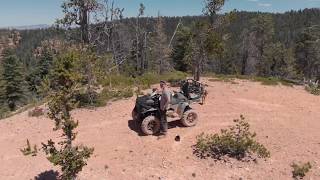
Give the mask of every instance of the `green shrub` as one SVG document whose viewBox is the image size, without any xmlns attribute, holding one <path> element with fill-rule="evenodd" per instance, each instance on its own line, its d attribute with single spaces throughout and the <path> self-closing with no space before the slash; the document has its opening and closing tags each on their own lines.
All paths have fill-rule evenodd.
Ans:
<svg viewBox="0 0 320 180">
<path fill-rule="evenodd" d="M 111 100 L 115 100 L 119 99 L 132 97 L 134 95 L 133 88 L 129 87 L 123 88 L 115 88 L 111 89 L 107 87 L 106 87 L 99 93 L 95 92 L 91 93 L 91 95 L 89 98 L 89 94 L 85 91 L 79 92 L 76 96 L 76 100 L 78 103 L 78 107 L 81 108 L 100 107 L 101 107 L 105 106 L 107 102 Z"/>
<path fill-rule="evenodd" d="M 180 84 L 181 80 L 185 80 L 187 78 L 187 74 L 182 72 L 176 71 L 178 72 L 173 72 L 166 75 L 163 79 L 169 82 L 172 87 L 180 87 Z"/>
<path fill-rule="evenodd" d="M 189 76 L 185 73 L 179 71 L 176 71 L 172 72 L 165 74 L 161 76 L 160 76 L 162 80 L 165 80 L 169 82 L 171 81 L 172 82 L 174 81 L 186 79 L 187 76 Z"/>
<path fill-rule="evenodd" d="M 187 74 L 182 72 L 176 71 L 172 72 L 171 72 L 161 75 L 151 73 L 147 73 L 142 76 L 138 77 L 137 80 L 138 84 L 142 85 L 149 88 L 151 84 L 157 84 L 162 80 L 168 81 L 172 86 L 176 86 L 178 82 L 184 79 L 186 79 L 187 75 Z"/>
<path fill-rule="evenodd" d="M 279 85 L 280 80 L 278 78 L 270 77 L 265 78 L 267 77 L 255 77 L 254 76 L 253 81 L 261 82 L 262 85 L 267 85 L 274 86 Z"/>
<path fill-rule="evenodd" d="M 308 163 L 297 165 L 299 164 L 294 163 L 290 166 L 293 168 L 292 173 L 292 177 L 295 179 L 300 179 L 304 178 L 307 173 L 309 172 L 312 167 L 310 162 L 306 162 Z"/>
<path fill-rule="evenodd" d="M 114 99 L 119 99 L 132 97 L 134 95 L 133 90 L 130 86 L 129 88 L 117 89 L 113 89 L 111 90 L 107 88 L 104 88 L 102 92 L 99 95 L 100 98 L 106 101 Z"/>
<path fill-rule="evenodd" d="M 134 95 L 133 90 L 132 88 L 123 88 L 125 89 L 121 89 L 119 90 L 114 92 L 114 94 L 113 94 L 115 98 L 129 98 L 133 96 Z"/>
<path fill-rule="evenodd" d="M 318 96 L 320 95 L 320 85 L 317 83 L 309 82 L 305 87 L 306 91 L 307 91 L 312 94 Z"/>
<path fill-rule="evenodd" d="M 282 80 L 280 81 L 283 86 L 293 87 L 294 83 L 287 80 Z"/>
<path fill-rule="evenodd" d="M 125 88 L 135 86 L 142 88 L 140 89 L 145 89 L 150 88 L 151 85 L 159 83 L 160 80 L 165 80 L 171 83 L 174 83 L 186 78 L 187 74 L 177 71 L 173 71 L 175 72 L 172 72 L 161 75 L 154 73 L 146 73 L 143 75 L 135 78 L 122 75 L 111 75 L 100 80 L 100 85 L 101 83 L 103 87 L 109 87 L 118 89 L 119 88 Z"/>
<path fill-rule="evenodd" d="M 24 156 L 30 156 L 28 155 L 35 156 L 36 156 L 38 152 L 37 146 L 35 144 L 32 150 L 29 140 L 27 138 L 27 144 L 25 148 L 21 149 L 20 150 Z"/>
<path fill-rule="evenodd" d="M 194 152 L 198 157 L 203 158 L 212 157 L 212 158 L 220 160 L 222 157 L 227 156 L 240 160 L 246 157 L 251 157 L 252 154 L 257 154 L 261 158 L 266 158 L 270 157 L 270 153 L 263 145 L 259 143 L 255 140 L 256 134 L 249 131 L 250 127 L 249 123 L 246 122 L 244 117 L 241 114 L 240 119 L 235 119 L 234 121 L 236 124 L 228 129 L 222 129 L 220 134 L 206 135 L 203 133 L 197 137 L 197 142 L 194 148 Z"/>
<path fill-rule="evenodd" d="M 148 88 L 153 84 L 155 84 L 159 82 L 160 80 L 160 76 L 156 74 L 152 73 L 147 73 L 141 76 L 136 78 L 136 80 L 137 84 L 143 87 L 144 87 L 144 89 Z"/>
<path fill-rule="evenodd" d="M 106 87 L 108 86 L 109 88 L 111 84 L 111 87 L 119 87 L 132 86 L 134 83 L 134 78 L 125 76 L 123 75 L 111 75 L 104 77 L 104 79 L 99 82 L 103 85 L 102 86 Z"/>
<path fill-rule="evenodd" d="M 134 78 L 121 75 L 113 75 L 106 77 L 102 80 L 100 82 L 104 88 L 101 93 L 95 94 L 93 103 L 94 107 L 99 107 L 105 105 L 107 101 L 111 100 L 115 100 L 119 99 L 132 97 L 134 94 L 133 86 L 137 88 L 136 94 L 141 94 L 141 90 L 148 89 L 153 84 L 158 84 L 161 80 L 165 80 L 171 83 L 174 83 L 186 78 L 187 74 L 181 72 L 175 71 L 176 72 L 171 72 L 163 75 L 159 75 L 154 73 L 145 73 L 144 75 Z M 80 103 L 80 107 L 88 107 L 89 103 L 88 95 L 82 93 L 78 95 L 77 99 Z"/>
<path fill-rule="evenodd" d="M 7 117 L 7 115 L 10 111 L 6 106 L 2 106 L 1 108 L 0 106 L 0 119 L 2 119 L 6 117 Z"/>
<path fill-rule="evenodd" d="M 90 93 L 90 95 L 85 91 L 80 91 L 76 96 L 76 100 L 78 103 L 78 107 L 80 108 L 97 107 L 101 107 L 106 105 L 106 103 L 101 97 L 100 99 L 100 94 L 99 94 L 96 92 L 94 92 Z"/>
</svg>

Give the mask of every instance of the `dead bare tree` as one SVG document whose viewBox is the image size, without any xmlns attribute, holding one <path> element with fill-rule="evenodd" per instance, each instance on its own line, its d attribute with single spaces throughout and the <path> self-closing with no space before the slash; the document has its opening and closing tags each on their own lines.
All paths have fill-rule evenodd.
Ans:
<svg viewBox="0 0 320 180">
<path fill-rule="evenodd" d="M 119 72 L 119 67 L 127 58 L 127 52 L 125 42 L 126 42 L 124 38 L 127 38 L 127 34 L 122 23 L 123 13 L 124 9 L 122 8 L 115 7 L 114 0 L 111 1 L 107 0 L 102 0 L 99 4 L 99 11 L 96 11 L 93 17 L 94 22 L 94 26 L 92 26 L 90 33 L 90 42 L 91 46 L 95 48 L 97 52 L 106 53 L 110 53 L 112 56 L 112 62 L 110 65 L 110 60 L 105 56 L 105 72 L 108 76 L 115 71 Z"/>
<path fill-rule="evenodd" d="M 154 47 L 156 62 L 158 66 L 158 72 L 159 74 L 163 74 L 165 71 L 169 69 L 169 64 L 167 60 L 168 60 L 169 50 L 168 46 L 166 45 L 167 43 L 166 36 L 164 32 L 164 24 L 163 19 L 160 14 L 159 12 L 158 14 L 157 23 L 155 29 L 155 45 Z"/>
</svg>

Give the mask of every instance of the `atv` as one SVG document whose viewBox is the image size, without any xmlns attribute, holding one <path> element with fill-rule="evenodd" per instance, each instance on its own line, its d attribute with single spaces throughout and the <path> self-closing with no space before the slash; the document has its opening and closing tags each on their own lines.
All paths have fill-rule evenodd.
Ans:
<svg viewBox="0 0 320 180">
<path fill-rule="evenodd" d="M 147 95 L 137 98 L 135 106 L 132 112 L 132 116 L 133 120 L 137 123 L 143 133 L 147 135 L 152 135 L 157 134 L 160 130 L 160 102 L 161 94 L 154 94 L 152 95 Z M 179 120 L 186 127 L 190 127 L 195 126 L 198 120 L 198 116 L 196 112 L 190 107 L 188 99 L 180 92 L 175 92 L 171 99 L 170 107 L 167 112 L 168 120 L 170 121 L 175 120 Z"/>
</svg>

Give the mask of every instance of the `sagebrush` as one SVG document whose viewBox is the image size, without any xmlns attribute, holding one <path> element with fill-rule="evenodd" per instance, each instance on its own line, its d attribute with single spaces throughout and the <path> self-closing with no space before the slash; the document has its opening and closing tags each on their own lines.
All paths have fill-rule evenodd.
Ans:
<svg viewBox="0 0 320 180">
<path fill-rule="evenodd" d="M 308 172 L 309 172 L 312 167 L 311 163 L 309 162 L 302 164 L 298 164 L 294 163 L 290 166 L 293 168 L 292 173 L 292 177 L 295 179 L 301 179 L 305 177 Z"/>
<path fill-rule="evenodd" d="M 197 142 L 194 148 L 194 152 L 198 157 L 203 158 L 211 157 L 219 160 L 226 156 L 234 158 L 240 160 L 246 157 L 250 157 L 254 154 L 261 158 L 270 158 L 270 153 L 265 146 L 261 144 L 255 140 L 256 133 L 250 132 L 250 126 L 248 122 L 246 122 L 244 116 L 240 115 L 240 119 L 235 119 L 234 122 L 236 124 L 228 129 L 222 129 L 220 134 L 206 134 L 202 133 L 201 135 L 197 136 Z"/>
<path fill-rule="evenodd" d="M 307 91 L 312 94 L 318 96 L 320 95 L 320 86 L 319 82 L 313 82 L 311 81 L 307 83 L 305 87 L 306 91 Z"/>
</svg>

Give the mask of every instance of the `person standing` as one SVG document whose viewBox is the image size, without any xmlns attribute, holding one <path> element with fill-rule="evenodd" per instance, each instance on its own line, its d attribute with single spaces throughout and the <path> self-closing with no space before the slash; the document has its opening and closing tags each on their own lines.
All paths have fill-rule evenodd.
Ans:
<svg viewBox="0 0 320 180">
<path fill-rule="evenodd" d="M 162 91 L 162 93 L 160 101 L 160 131 L 161 135 L 162 135 L 166 136 L 168 128 L 167 116 L 166 115 L 168 109 L 170 105 L 171 99 L 171 95 L 170 90 L 169 90 L 166 82 L 164 81 L 160 81 L 160 87 Z"/>
</svg>

